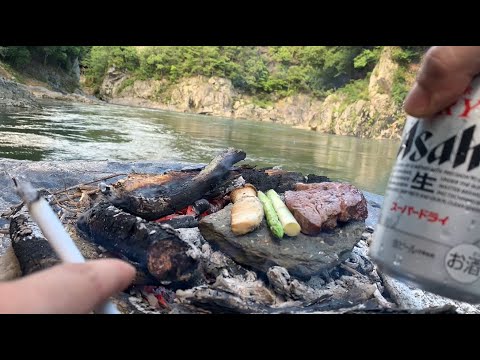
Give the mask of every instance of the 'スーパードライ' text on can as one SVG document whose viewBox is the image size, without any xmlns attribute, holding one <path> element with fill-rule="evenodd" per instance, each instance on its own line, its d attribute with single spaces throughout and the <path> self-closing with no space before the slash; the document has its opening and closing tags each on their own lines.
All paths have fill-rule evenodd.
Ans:
<svg viewBox="0 0 480 360">
<path fill-rule="evenodd" d="M 480 304 L 480 78 L 476 78 L 457 102 L 431 119 L 419 119 L 407 117 L 401 145 L 387 187 L 381 214 L 370 250 L 370 255 L 383 272 L 412 283 L 425 290 L 453 299 Z"/>
</svg>

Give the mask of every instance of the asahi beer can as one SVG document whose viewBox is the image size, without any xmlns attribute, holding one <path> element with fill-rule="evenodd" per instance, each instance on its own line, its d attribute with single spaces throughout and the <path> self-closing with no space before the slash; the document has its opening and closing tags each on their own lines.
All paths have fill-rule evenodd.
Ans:
<svg viewBox="0 0 480 360">
<path fill-rule="evenodd" d="M 431 119 L 407 118 L 400 148 L 387 187 L 381 214 L 370 250 L 370 255 L 381 270 L 397 278 L 413 284 L 422 289 L 453 299 L 480 304 L 480 78 L 476 77 L 457 102 Z"/>
</svg>

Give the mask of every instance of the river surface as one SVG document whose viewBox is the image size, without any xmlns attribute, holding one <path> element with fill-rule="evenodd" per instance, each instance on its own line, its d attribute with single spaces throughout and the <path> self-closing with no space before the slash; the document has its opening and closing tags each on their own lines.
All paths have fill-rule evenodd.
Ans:
<svg viewBox="0 0 480 360">
<path fill-rule="evenodd" d="M 328 135 L 271 123 L 196 115 L 122 106 L 49 103 L 41 110 L 0 110 L 0 157 L 24 160 L 118 160 L 183 161 L 197 163 L 208 163 L 217 153 L 228 147 L 237 147 L 247 152 L 246 162 L 263 166 L 279 166 L 286 170 L 299 171 L 305 174 L 313 173 L 327 176 L 334 180 L 351 182 L 363 190 L 383 195 L 400 141 L 362 139 L 346 136 Z"/>
</svg>

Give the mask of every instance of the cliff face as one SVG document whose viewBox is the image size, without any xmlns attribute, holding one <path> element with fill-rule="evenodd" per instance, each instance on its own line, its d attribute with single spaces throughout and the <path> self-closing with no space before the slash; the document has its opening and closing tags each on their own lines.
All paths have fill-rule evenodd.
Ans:
<svg viewBox="0 0 480 360">
<path fill-rule="evenodd" d="M 199 76 L 183 79 L 175 85 L 168 87 L 164 81 L 156 80 L 136 80 L 127 86 L 124 84 L 129 82 L 129 75 L 110 69 L 102 84 L 101 91 L 102 99 L 117 104 L 148 107 L 169 110 L 235 118 L 275 122 L 284 124 L 308 127 L 309 122 L 315 114 L 315 110 L 321 105 L 320 101 L 306 95 L 297 95 L 279 100 L 271 104 L 258 105 L 252 97 L 238 92 L 233 86 L 230 80 L 217 77 L 210 78 Z"/>
<path fill-rule="evenodd" d="M 368 99 L 355 101 L 349 104 L 342 94 L 333 94 L 327 97 L 322 104 L 318 113 L 309 123 L 310 127 L 321 131 L 344 135 L 351 135 L 372 138 L 395 138 L 400 137 L 405 121 L 405 115 L 399 105 L 395 103 L 391 95 L 395 73 L 398 69 L 398 65 L 392 59 L 392 48 L 386 47 L 381 56 L 369 79 L 368 92 Z"/>
<path fill-rule="evenodd" d="M 328 133 L 373 138 L 400 138 L 405 118 L 400 106 L 394 102 L 391 94 L 395 75 L 399 65 L 392 58 L 394 47 L 385 47 L 368 81 L 368 98 L 351 101 L 340 91 L 331 94 L 322 101 L 312 96 L 301 94 L 288 97 L 269 103 L 258 103 L 255 99 L 236 90 L 230 80 L 217 77 L 210 78 L 199 76 L 183 79 L 170 87 L 165 80 L 134 80 L 129 74 L 118 71 L 114 68 L 110 68 L 102 84 L 100 94 L 103 99 L 112 103 L 210 115 L 262 121 L 268 121 L 300 127 Z"/>
<path fill-rule="evenodd" d="M 61 100 L 60 101 L 89 103 L 94 104 L 100 102 L 96 98 L 87 96 L 80 90 L 79 77 L 78 71 L 73 74 L 67 74 L 60 72 L 55 72 L 51 67 L 44 67 L 39 64 L 35 64 L 30 68 L 20 74 L 18 71 L 14 71 L 0 62 L 0 107 L 40 108 L 41 106 L 37 100 L 40 99 Z M 34 72 L 38 75 L 34 78 L 30 76 Z M 37 80 L 40 78 L 46 81 Z M 21 76 L 21 83 L 19 78 Z"/>
<path fill-rule="evenodd" d="M 0 108 L 7 107 L 32 108 L 39 108 L 40 106 L 31 92 L 29 91 L 27 86 L 18 83 L 16 78 L 0 61 Z"/>
</svg>

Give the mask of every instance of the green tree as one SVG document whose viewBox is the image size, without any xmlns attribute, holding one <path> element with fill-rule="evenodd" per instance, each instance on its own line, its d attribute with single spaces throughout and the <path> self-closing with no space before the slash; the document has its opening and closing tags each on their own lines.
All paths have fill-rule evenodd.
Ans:
<svg viewBox="0 0 480 360">
<path fill-rule="evenodd" d="M 95 46 L 91 49 L 88 57 L 84 61 L 86 68 L 86 79 L 88 83 L 93 84 L 99 84 L 103 78 L 106 73 L 109 63 L 109 53 L 110 55 L 109 47 Z"/>
<path fill-rule="evenodd" d="M 378 46 L 373 49 L 365 49 L 358 55 L 354 58 L 354 68 L 358 69 L 362 69 L 375 64 L 378 60 L 379 59 L 382 48 L 383 47 Z"/>
<path fill-rule="evenodd" d="M 89 47 L 79 46 L 10 46 L 8 47 L 3 47 L 2 54 L 0 54 L 8 62 L 17 67 L 24 67 L 29 64 L 34 60 L 46 65 L 51 65 L 68 70 L 69 70 L 75 59 L 76 58 L 82 59 L 89 50 Z"/>
<path fill-rule="evenodd" d="M 268 96 L 272 94 L 281 96 L 301 92 L 324 96 L 333 90 L 349 85 L 346 91 L 350 94 L 364 95 L 364 81 L 354 82 L 366 78 L 375 65 L 383 47 L 333 46 L 274 46 L 270 47 L 240 46 L 160 46 L 143 48 L 140 52 L 134 47 L 94 47 L 86 50 L 83 62 L 87 68 L 87 76 L 91 83 L 100 84 L 110 66 L 129 72 L 137 79 L 164 79 L 171 83 L 185 77 L 203 75 L 208 77 L 218 76 L 230 79 L 236 89 L 259 96 Z M 399 62 L 414 61 L 419 53 L 418 47 L 402 47 L 397 56 Z"/>
<path fill-rule="evenodd" d="M 418 62 L 429 47 L 421 46 L 403 46 L 395 49 L 395 51 L 393 54 L 393 59 L 401 65 L 405 66 L 413 62 Z"/>
<path fill-rule="evenodd" d="M 91 85 L 98 86 L 104 78 L 109 67 L 114 66 L 116 69 L 126 71 L 133 71 L 139 68 L 140 62 L 136 49 L 133 47 L 109 46 L 95 46 L 87 51 L 83 49 L 83 53 L 78 49 L 78 53 L 86 56 L 82 63 L 86 66 L 86 75 L 87 83 Z"/>
<path fill-rule="evenodd" d="M 20 67 L 24 67 L 30 63 L 31 59 L 31 54 L 29 48 L 30 47 L 22 46 L 8 46 L 7 49 L 5 56 L 6 60 L 11 63 L 15 66 Z"/>
</svg>

